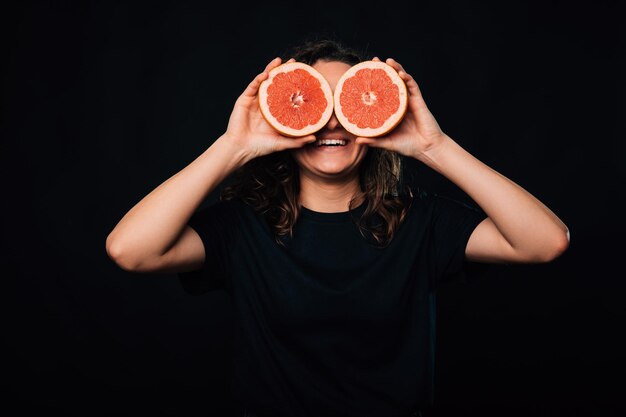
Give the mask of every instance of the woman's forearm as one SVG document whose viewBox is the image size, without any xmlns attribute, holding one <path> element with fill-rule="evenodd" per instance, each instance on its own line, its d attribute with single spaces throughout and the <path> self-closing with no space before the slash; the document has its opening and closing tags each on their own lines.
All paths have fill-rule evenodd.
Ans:
<svg viewBox="0 0 626 417">
<path fill-rule="evenodd" d="M 148 259 L 162 255 L 173 245 L 192 215 L 212 191 L 233 171 L 247 162 L 247 158 L 242 149 L 237 149 L 226 136 L 221 136 L 203 153 L 183 169 L 162 183 L 147 195 L 126 213 L 108 236 L 106 242 L 106 250 L 110 257 L 121 266 L 131 269 Z"/>
<path fill-rule="evenodd" d="M 530 258 L 553 252 L 567 246 L 569 242 L 569 231 L 565 224 L 547 207 L 523 188 L 474 157 L 449 137 L 445 136 L 443 142 L 422 153 L 417 159 L 455 183 L 482 208 L 514 250 L 526 255 Z"/>
</svg>

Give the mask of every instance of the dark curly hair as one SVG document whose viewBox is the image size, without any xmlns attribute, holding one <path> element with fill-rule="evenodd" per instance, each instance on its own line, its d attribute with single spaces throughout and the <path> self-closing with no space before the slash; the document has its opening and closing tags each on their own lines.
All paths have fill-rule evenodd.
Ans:
<svg viewBox="0 0 626 417">
<path fill-rule="evenodd" d="M 298 198 L 300 190 L 299 166 L 287 150 L 259 157 L 249 161 L 232 174 L 233 182 L 221 191 L 220 200 L 240 199 L 258 212 L 262 213 L 275 234 L 275 239 L 278 244 L 284 246 L 283 239 L 293 236 L 293 227 L 297 220 L 301 209 Z M 366 197 L 367 205 L 360 218 L 352 218 L 363 237 L 369 241 L 373 239 L 378 246 L 385 247 L 392 241 L 393 235 L 405 218 L 411 203 L 413 195 L 409 186 L 402 185 L 402 168 L 401 157 L 396 153 L 378 148 L 370 148 L 359 166 L 359 184 L 362 192 Z M 282 55 L 283 61 L 293 58 L 297 61 L 312 65 L 318 61 L 337 61 L 352 65 L 362 62 L 364 58 L 360 53 L 334 40 L 325 39 L 308 41 L 301 45 L 294 47 Z M 354 210 L 358 196 L 354 195 L 349 204 L 350 213 Z"/>
</svg>

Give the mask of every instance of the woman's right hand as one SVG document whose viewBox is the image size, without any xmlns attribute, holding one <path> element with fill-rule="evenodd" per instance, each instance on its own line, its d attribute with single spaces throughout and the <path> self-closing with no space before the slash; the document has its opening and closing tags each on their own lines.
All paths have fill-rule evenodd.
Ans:
<svg viewBox="0 0 626 417">
<path fill-rule="evenodd" d="M 299 148 L 316 140 L 314 135 L 296 138 L 286 137 L 282 135 L 268 124 L 261 112 L 258 102 L 258 92 L 261 84 L 269 75 L 269 71 L 281 64 L 281 58 L 276 58 L 268 64 L 263 72 L 258 74 L 238 98 L 231 114 L 225 135 L 225 139 L 232 143 L 240 150 L 244 150 L 248 160 L 282 150 Z M 287 62 L 294 62 L 293 58 Z"/>
</svg>

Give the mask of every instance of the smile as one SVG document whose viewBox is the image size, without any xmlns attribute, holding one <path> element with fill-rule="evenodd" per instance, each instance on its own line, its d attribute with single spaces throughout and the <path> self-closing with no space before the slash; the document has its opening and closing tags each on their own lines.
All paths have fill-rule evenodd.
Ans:
<svg viewBox="0 0 626 417">
<path fill-rule="evenodd" d="M 347 145 L 349 141 L 349 140 L 341 138 L 326 138 L 322 139 L 319 139 L 315 142 L 312 145 L 316 147 L 342 147 Z"/>
</svg>

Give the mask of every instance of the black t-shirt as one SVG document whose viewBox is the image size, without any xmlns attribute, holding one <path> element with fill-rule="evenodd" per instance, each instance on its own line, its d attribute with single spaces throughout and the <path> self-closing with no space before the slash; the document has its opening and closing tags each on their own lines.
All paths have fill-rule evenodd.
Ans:
<svg viewBox="0 0 626 417">
<path fill-rule="evenodd" d="M 188 222 L 204 242 L 206 258 L 201 270 L 178 273 L 181 283 L 188 294 L 199 295 L 215 289 L 227 290 L 231 297 L 235 321 L 231 388 L 234 399 L 245 408 L 263 415 L 286 417 L 367 417 L 405 415 L 413 409 L 432 405 L 435 343 L 435 293 L 440 283 L 465 280 L 468 261 L 463 257 L 467 242 L 473 230 L 487 216 L 480 208 L 422 190 L 416 190 L 406 218 L 387 247 L 379 248 L 361 235 L 351 216 L 359 216 L 366 208 L 365 202 L 351 212 L 323 213 L 303 208 L 293 230 L 294 236 L 285 240 L 286 248 L 277 244 L 263 216 L 239 200 L 219 201 L 197 211 Z"/>
</svg>

